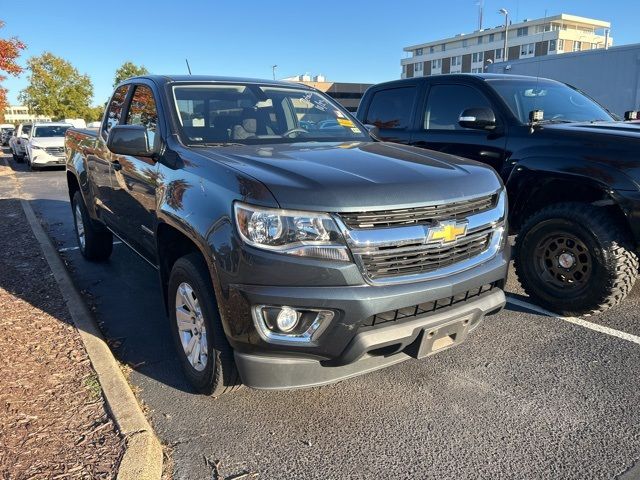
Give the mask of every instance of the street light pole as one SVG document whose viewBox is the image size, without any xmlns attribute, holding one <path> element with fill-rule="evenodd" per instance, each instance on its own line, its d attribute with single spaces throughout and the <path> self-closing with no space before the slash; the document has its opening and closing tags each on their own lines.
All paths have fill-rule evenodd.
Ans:
<svg viewBox="0 0 640 480">
<path fill-rule="evenodd" d="M 277 79 L 276 78 L 276 67 L 277 69 L 278 65 L 273 65 L 272 68 L 273 80 Z"/>
<path fill-rule="evenodd" d="M 508 12 L 506 9 L 502 8 L 498 11 L 505 16 L 504 36 L 503 59 L 506 63 L 508 60 Z"/>
</svg>

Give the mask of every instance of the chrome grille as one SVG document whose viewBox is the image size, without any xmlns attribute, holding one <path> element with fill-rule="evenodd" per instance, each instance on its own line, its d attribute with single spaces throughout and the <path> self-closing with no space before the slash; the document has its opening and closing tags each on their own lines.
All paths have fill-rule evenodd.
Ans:
<svg viewBox="0 0 640 480">
<path fill-rule="evenodd" d="M 368 212 L 345 213 L 339 214 L 346 226 L 352 229 L 367 229 L 409 225 L 429 225 L 436 221 L 460 219 L 491 209 L 496 205 L 498 196 L 494 194 L 469 200 L 445 204 L 425 206 L 407 209 L 388 210 Z"/>
<path fill-rule="evenodd" d="M 369 278 L 373 280 L 399 276 L 422 274 L 437 270 L 477 256 L 488 248 L 494 228 L 489 227 L 479 231 L 468 234 L 464 237 L 454 242 L 442 244 L 414 244 L 399 246 L 384 246 L 366 250 L 359 254 L 361 261 Z"/>
<path fill-rule="evenodd" d="M 45 147 L 45 150 L 48 154 L 61 157 L 65 155 L 64 147 Z"/>
</svg>

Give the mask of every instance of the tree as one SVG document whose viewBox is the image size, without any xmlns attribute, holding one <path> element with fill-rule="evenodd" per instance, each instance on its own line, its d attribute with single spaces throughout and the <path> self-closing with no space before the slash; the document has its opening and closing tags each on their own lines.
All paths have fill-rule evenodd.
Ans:
<svg viewBox="0 0 640 480">
<path fill-rule="evenodd" d="M 95 107 L 90 107 L 86 117 L 84 117 L 87 122 L 91 122 L 98 121 L 102 120 L 105 108 L 104 106 L 93 106 Z"/>
<path fill-rule="evenodd" d="M 28 106 L 32 113 L 51 117 L 58 120 L 65 118 L 84 118 L 90 115 L 90 103 L 93 93 L 93 86 L 89 77 L 80 73 L 71 63 L 46 51 L 40 56 L 30 58 L 27 62 L 27 67 L 32 74 L 28 77 L 29 86 L 20 92 L 19 99 Z"/>
<path fill-rule="evenodd" d="M 148 74 L 149 72 L 146 67 L 142 66 L 138 66 L 131 62 L 127 61 L 116 70 L 114 84 L 114 88 L 121 82 L 126 79 L 137 76 L 144 75 Z"/>
<path fill-rule="evenodd" d="M 14 37 L 9 39 L 0 39 L 0 79 L 0 83 L 6 79 L 6 76 L 2 75 L 1 72 L 4 72 L 13 76 L 19 75 L 24 70 L 16 62 L 22 50 L 26 48 L 25 44 L 17 38 Z M 7 90 L 0 85 L 0 123 L 4 121 L 4 113 L 8 105 L 8 102 L 6 96 Z M 0 20 L 0 29 L 4 27 L 4 22 Z"/>
</svg>

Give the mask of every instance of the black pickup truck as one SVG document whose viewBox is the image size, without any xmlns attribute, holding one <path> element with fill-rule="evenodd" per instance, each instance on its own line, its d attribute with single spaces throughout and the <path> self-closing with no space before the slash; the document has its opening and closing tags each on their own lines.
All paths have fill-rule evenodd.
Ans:
<svg viewBox="0 0 640 480">
<path fill-rule="evenodd" d="M 399 80 L 376 85 L 367 90 L 358 108 L 357 116 L 364 124 L 378 126 L 377 134 L 381 139 L 470 158 L 492 166 L 501 175 L 509 194 L 509 225 L 512 232 L 517 234 L 515 256 L 516 273 L 526 292 L 541 305 L 555 312 L 568 315 L 588 315 L 600 312 L 620 303 L 630 291 L 638 274 L 638 247 L 640 243 L 640 128 L 629 123 L 619 122 L 604 108 L 575 88 L 552 80 L 511 75 L 479 74 L 457 74 Z"/>
<path fill-rule="evenodd" d="M 67 180 L 81 253 L 89 260 L 106 260 L 111 254 L 114 234 L 158 270 L 173 336 L 185 374 L 198 390 L 218 396 L 242 383 L 263 390 L 321 385 L 415 357 L 420 358 L 462 342 L 486 315 L 499 311 L 505 303 L 503 288 L 509 256 L 506 234 L 506 191 L 495 171 L 477 162 L 416 148 L 374 141 L 360 123 L 333 100 L 311 88 L 292 83 L 195 76 L 176 77 L 150 76 L 127 80 L 115 89 L 98 132 L 70 129 L 66 136 Z"/>
</svg>

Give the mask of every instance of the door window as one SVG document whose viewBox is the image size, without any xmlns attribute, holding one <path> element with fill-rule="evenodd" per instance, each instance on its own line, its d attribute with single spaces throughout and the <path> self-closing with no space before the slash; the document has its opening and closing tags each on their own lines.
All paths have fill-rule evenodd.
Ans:
<svg viewBox="0 0 640 480">
<path fill-rule="evenodd" d="M 411 113 L 415 100 L 417 91 L 416 87 L 404 87 L 378 91 L 374 93 L 372 100 L 367 113 L 367 117 L 365 123 L 377 126 L 382 129 L 406 129 L 410 124 Z"/>
<path fill-rule="evenodd" d="M 423 128 L 426 130 L 464 130 L 458 123 L 459 116 L 465 109 L 474 108 L 491 108 L 489 101 L 478 91 L 471 87 L 463 85 L 435 85 L 430 88 L 424 120 Z"/>
<path fill-rule="evenodd" d="M 105 121 L 103 128 L 103 136 L 106 140 L 108 134 L 112 127 L 118 125 L 120 122 L 122 112 L 128 91 L 129 87 L 128 85 L 124 85 L 118 88 L 117 88 L 109 104 Z"/>
<path fill-rule="evenodd" d="M 157 130 L 158 115 L 155 101 L 152 90 L 147 85 L 138 85 L 135 88 L 127 115 L 126 124 L 131 125 L 139 125 L 144 127 L 147 131 L 148 142 L 150 146 L 154 145 L 155 137 Z"/>
</svg>

